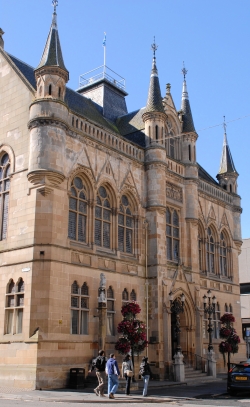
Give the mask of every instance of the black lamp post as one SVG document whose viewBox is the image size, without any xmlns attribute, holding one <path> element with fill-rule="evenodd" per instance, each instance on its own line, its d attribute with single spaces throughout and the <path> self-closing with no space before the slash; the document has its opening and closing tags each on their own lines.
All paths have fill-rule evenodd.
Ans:
<svg viewBox="0 0 250 407">
<path fill-rule="evenodd" d="M 180 313 L 183 313 L 184 311 L 185 296 L 182 292 L 180 299 L 178 298 L 177 297 L 174 301 L 173 298 L 173 293 L 171 292 L 169 293 L 170 301 L 170 309 L 172 313 L 176 315 L 175 333 L 176 333 L 177 340 L 177 344 L 176 351 L 175 353 L 182 352 L 180 344 L 180 331 L 181 333 L 180 324 Z"/>
<path fill-rule="evenodd" d="M 214 295 L 212 298 L 212 294 L 211 290 L 208 290 L 207 293 L 207 297 L 205 294 L 203 297 L 204 309 L 204 313 L 208 315 L 208 327 L 207 331 L 209 334 L 209 339 L 208 350 L 209 352 L 213 350 L 212 339 L 212 334 L 213 330 L 211 320 L 212 322 L 212 315 L 215 311 L 216 298 Z"/>
</svg>

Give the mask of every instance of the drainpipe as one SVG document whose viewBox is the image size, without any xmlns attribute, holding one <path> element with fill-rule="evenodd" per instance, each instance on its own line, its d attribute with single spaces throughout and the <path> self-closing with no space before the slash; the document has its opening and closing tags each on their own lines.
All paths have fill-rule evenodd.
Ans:
<svg viewBox="0 0 250 407">
<path fill-rule="evenodd" d="M 146 300 L 146 339 L 148 342 L 148 329 L 149 331 L 148 322 L 149 318 L 148 317 L 148 310 L 149 306 L 148 297 L 148 284 L 149 286 L 148 277 L 148 266 L 147 262 L 148 248 L 148 221 L 146 220 L 144 221 L 145 233 L 145 282 Z M 148 357 L 148 345 L 146 348 L 146 357 Z"/>
</svg>

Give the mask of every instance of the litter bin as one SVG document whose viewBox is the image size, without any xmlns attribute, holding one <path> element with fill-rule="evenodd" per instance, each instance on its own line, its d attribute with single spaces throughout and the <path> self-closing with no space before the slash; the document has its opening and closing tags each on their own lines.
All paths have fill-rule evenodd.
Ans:
<svg viewBox="0 0 250 407">
<path fill-rule="evenodd" d="M 80 389 L 84 388 L 85 373 L 85 369 L 83 368 L 71 368 L 70 371 L 70 377 L 69 388 L 74 389 Z"/>
</svg>

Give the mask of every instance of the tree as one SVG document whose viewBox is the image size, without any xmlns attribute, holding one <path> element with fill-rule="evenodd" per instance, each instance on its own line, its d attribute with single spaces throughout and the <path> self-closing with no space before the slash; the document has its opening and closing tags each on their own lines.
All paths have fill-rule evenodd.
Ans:
<svg viewBox="0 0 250 407">
<path fill-rule="evenodd" d="M 230 369 L 230 355 L 238 352 L 238 344 L 240 343 L 240 339 L 236 332 L 237 331 L 233 328 L 233 324 L 235 321 L 235 319 L 233 315 L 229 313 L 225 313 L 220 319 L 222 326 L 220 330 L 220 336 L 223 340 L 219 345 L 219 351 L 223 354 L 224 364 L 225 366 L 226 360 L 226 352 L 228 356 L 228 372 Z"/>
<path fill-rule="evenodd" d="M 115 348 L 120 354 L 125 355 L 131 351 L 132 359 L 134 365 L 134 355 L 138 355 L 144 351 L 148 344 L 146 332 L 146 325 L 140 320 L 135 317 L 141 312 L 140 306 L 134 301 L 131 301 L 122 306 L 121 312 L 123 316 L 123 320 L 119 323 L 117 329 L 118 333 L 123 334 L 116 343 Z"/>
</svg>

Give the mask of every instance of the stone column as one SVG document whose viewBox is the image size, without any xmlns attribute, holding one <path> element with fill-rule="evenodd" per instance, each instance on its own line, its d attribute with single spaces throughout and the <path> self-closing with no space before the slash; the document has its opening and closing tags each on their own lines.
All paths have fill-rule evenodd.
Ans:
<svg viewBox="0 0 250 407">
<path fill-rule="evenodd" d="M 98 307 L 99 323 L 98 336 L 98 340 L 99 350 L 105 350 L 106 337 L 107 325 L 107 306 L 106 302 L 98 302 Z"/>
<path fill-rule="evenodd" d="M 215 356 L 215 352 L 213 350 L 209 350 L 207 354 L 208 362 L 208 368 L 207 372 L 208 376 L 212 376 L 212 377 L 216 378 L 216 363 L 217 363 L 214 356 Z"/>
<path fill-rule="evenodd" d="M 181 352 L 177 352 L 174 357 L 174 372 L 175 378 L 173 379 L 177 382 L 184 382 L 185 380 L 185 375 L 183 359 L 183 355 Z"/>
</svg>

